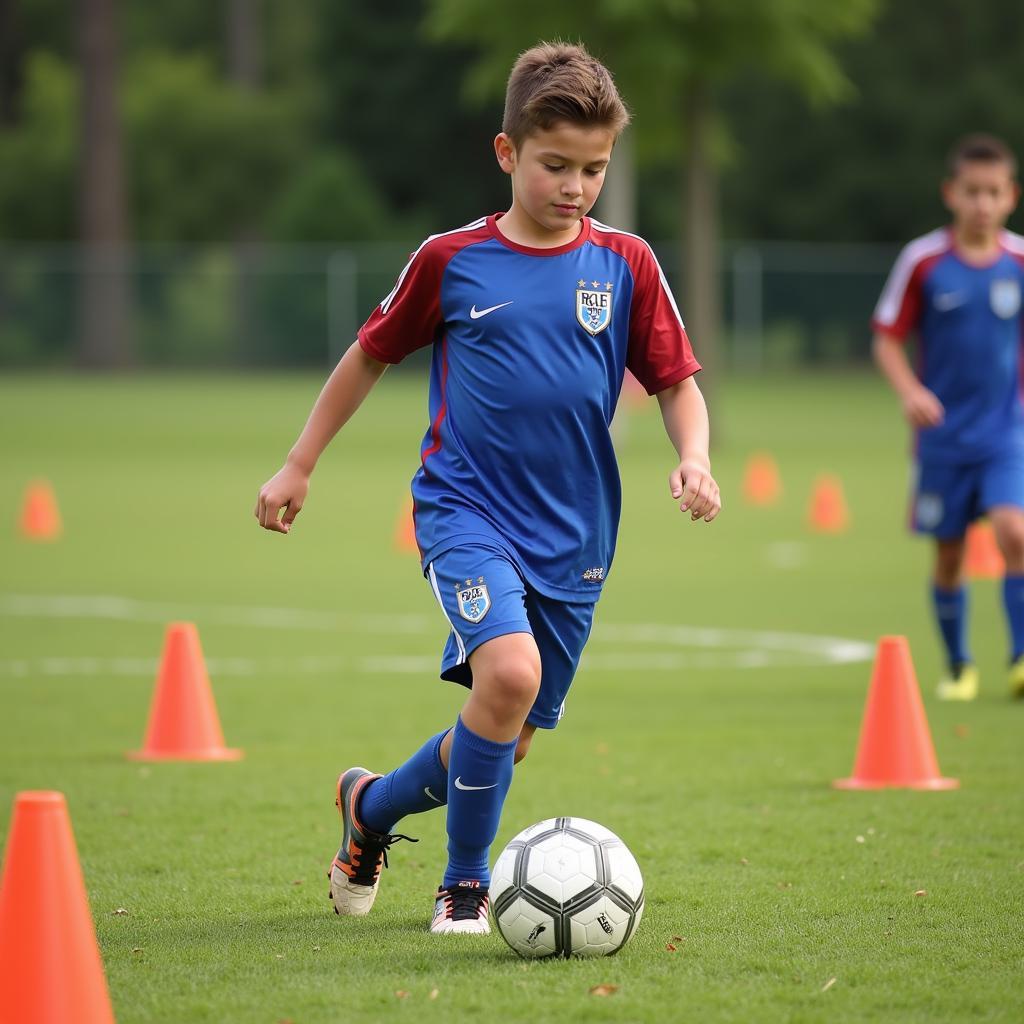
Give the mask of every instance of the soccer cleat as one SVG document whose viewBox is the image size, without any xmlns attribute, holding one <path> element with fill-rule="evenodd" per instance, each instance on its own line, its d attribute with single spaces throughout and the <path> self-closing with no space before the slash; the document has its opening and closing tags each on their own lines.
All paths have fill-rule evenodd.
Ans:
<svg viewBox="0 0 1024 1024">
<path fill-rule="evenodd" d="M 1024 699 L 1024 655 L 1020 655 L 1011 662 L 1009 673 L 1009 681 L 1011 692 L 1011 696 L 1017 699 Z"/>
<path fill-rule="evenodd" d="M 341 817 L 343 830 L 341 846 L 327 874 L 330 880 L 329 896 L 338 915 L 364 916 L 370 912 L 376 896 L 382 866 L 387 867 L 387 851 L 394 842 L 403 839 L 413 842 L 419 841 L 401 834 L 378 834 L 364 827 L 359 820 L 356 811 L 360 794 L 368 784 L 381 776 L 360 767 L 352 767 L 338 778 L 336 802 Z"/>
<path fill-rule="evenodd" d="M 954 665 L 950 677 L 940 680 L 937 689 L 937 695 L 939 699 L 949 701 L 971 701 L 977 696 L 979 685 L 979 674 L 977 668 L 972 664 L 967 662 Z"/>
<path fill-rule="evenodd" d="M 434 912 L 429 931 L 435 934 L 451 934 L 455 933 L 476 934 L 489 934 L 490 930 L 488 919 L 489 905 L 489 894 L 487 888 L 481 886 L 479 882 L 462 882 L 448 888 L 439 888 L 436 894 Z"/>
</svg>

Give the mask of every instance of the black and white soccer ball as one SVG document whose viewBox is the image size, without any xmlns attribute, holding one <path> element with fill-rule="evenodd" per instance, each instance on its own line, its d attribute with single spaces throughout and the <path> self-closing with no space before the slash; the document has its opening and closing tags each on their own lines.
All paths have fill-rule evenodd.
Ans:
<svg viewBox="0 0 1024 1024">
<path fill-rule="evenodd" d="M 645 901 L 642 875 L 636 861 L 622 840 L 604 826 L 583 818 L 560 817 L 542 821 L 520 832 L 507 844 L 495 863 L 490 890 L 492 911 L 499 931 L 511 948 L 524 957 L 612 955 L 620 950 L 634 933 L 642 917 Z"/>
</svg>

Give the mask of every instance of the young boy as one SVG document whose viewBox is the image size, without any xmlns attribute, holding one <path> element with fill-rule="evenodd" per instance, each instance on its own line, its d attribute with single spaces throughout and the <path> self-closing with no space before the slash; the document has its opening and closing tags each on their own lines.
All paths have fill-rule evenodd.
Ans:
<svg viewBox="0 0 1024 1024">
<path fill-rule="evenodd" d="M 629 118 L 607 70 L 580 46 L 542 44 L 520 55 L 508 83 L 503 129 L 493 142 L 498 164 L 512 181 L 510 210 L 429 238 L 420 246 L 331 375 L 283 468 L 260 491 L 255 514 L 264 528 L 286 534 L 302 506 L 316 459 L 391 364 L 424 345 L 434 348 L 429 391 L 430 419 L 412 489 L 422 569 L 450 626 L 440 677 L 471 688 L 460 716 L 385 777 L 357 767 L 346 770 L 336 783 L 343 841 L 329 873 L 331 898 L 339 915 L 365 915 L 373 904 L 383 863 L 397 822 L 407 815 L 447 805 L 448 863 L 435 900 L 431 932 L 488 933 L 489 853 L 516 762 L 523 760 L 536 728 L 554 729 L 589 633 L 596 603 L 611 564 L 620 509 L 620 487 L 609 428 L 627 366 L 659 401 L 666 429 L 680 457 L 668 480 L 672 496 L 694 520 L 713 521 L 720 509 L 719 489 L 709 471 L 707 407 L 692 377 L 699 367 L 653 251 L 641 239 L 599 224 L 585 216 L 599 195 L 615 141 Z"/>
<path fill-rule="evenodd" d="M 966 528 L 976 518 L 987 515 L 1006 563 L 1003 596 L 1011 640 L 1010 683 L 1012 694 L 1024 697 L 1024 409 L 1020 398 L 1021 292 L 1024 281 L 1024 238 L 1003 229 L 1019 198 L 1015 157 L 1002 141 L 982 134 L 963 138 L 952 151 L 941 193 L 953 223 L 913 241 L 899 254 L 873 318 L 875 359 L 901 400 L 905 416 L 917 433 L 913 529 L 936 537 L 932 603 L 949 664 L 949 675 L 939 683 L 938 696 L 946 700 L 972 700 L 977 694 L 979 678 L 966 641 L 967 599 L 962 573 Z M 918 338 L 918 373 L 910 369 L 903 344 L 913 330 Z"/>
</svg>

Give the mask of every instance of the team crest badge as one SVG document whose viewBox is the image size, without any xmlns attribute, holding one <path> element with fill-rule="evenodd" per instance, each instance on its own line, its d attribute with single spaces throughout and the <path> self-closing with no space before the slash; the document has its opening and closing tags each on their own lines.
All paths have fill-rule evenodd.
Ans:
<svg viewBox="0 0 1024 1024">
<path fill-rule="evenodd" d="M 467 579 L 464 585 L 460 583 L 455 584 L 459 614 L 465 619 L 473 623 L 479 623 L 491 608 L 491 603 L 487 586 L 482 576 L 475 581 Z"/>
<path fill-rule="evenodd" d="M 922 493 L 917 496 L 915 511 L 916 525 L 925 530 L 932 530 L 937 528 L 942 521 L 944 514 L 944 504 L 941 495 L 934 493 Z"/>
<path fill-rule="evenodd" d="M 588 333 L 594 336 L 607 328 L 611 320 L 612 308 L 611 283 L 591 282 L 592 288 L 585 287 L 589 282 L 580 280 L 576 292 L 576 312 L 577 320 Z"/>
<path fill-rule="evenodd" d="M 990 304 L 993 312 L 1002 319 L 1009 319 L 1015 316 L 1019 312 L 1021 304 L 1021 295 L 1019 283 L 1013 279 L 999 279 L 992 281 L 990 288 Z"/>
</svg>

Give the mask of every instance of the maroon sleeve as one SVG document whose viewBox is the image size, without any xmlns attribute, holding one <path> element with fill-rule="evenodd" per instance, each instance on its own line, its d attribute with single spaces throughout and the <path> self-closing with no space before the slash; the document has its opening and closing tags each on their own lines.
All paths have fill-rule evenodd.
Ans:
<svg viewBox="0 0 1024 1024">
<path fill-rule="evenodd" d="M 883 334 L 895 340 L 904 341 L 917 326 L 922 312 L 923 300 L 923 287 L 926 276 L 943 253 L 923 252 L 920 243 L 910 243 L 899 255 L 890 273 L 873 315 L 871 325 L 874 332 Z"/>
<path fill-rule="evenodd" d="M 359 344 L 367 354 L 380 362 L 397 363 L 414 351 L 432 343 L 443 322 L 440 302 L 441 280 L 447 260 L 441 250 L 428 239 L 415 252 L 399 276 L 395 287 L 375 309 L 358 333 Z"/>
<path fill-rule="evenodd" d="M 702 368 L 695 357 L 677 307 L 661 268 L 649 247 L 641 242 L 628 256 L 634 280 L 630 319 L 630 335 L 626 366 L 638 379 L 649 395 L 653 395 L 691 376 Z"/>
<path fill-rule="evenodd" d="M 901 250 L 889 274 L 873 314 L 871 322 L 872 330 L 902 342 L 917 328 L 925 303 L 926 285 L 932 270 L 953 248 L 951 231 L 947 226 L 912 240 Z"/>
</svg>

